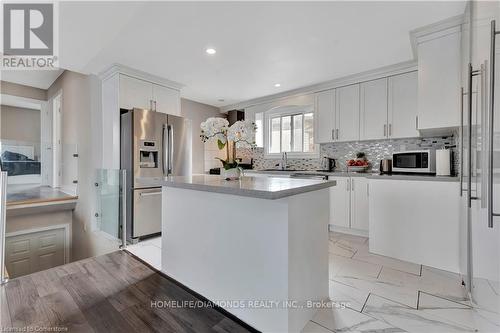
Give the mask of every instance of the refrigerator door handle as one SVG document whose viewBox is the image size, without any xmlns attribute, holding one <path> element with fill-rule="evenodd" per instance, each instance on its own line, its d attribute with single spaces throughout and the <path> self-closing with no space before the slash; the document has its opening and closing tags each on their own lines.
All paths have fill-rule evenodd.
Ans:
<svg viewBox="0 0 500 333">
<path fill-rule="evenodd" d="M 168 174 L 167 166 L 168 162 L 168 153 L 169 155 L 168 149 L 169 145 L 168 145 L 166 132 L 167 128 L 167 124 L 163 124 L 162 129 L 162 145 L 163 149 L 162 153 L 162 166 L 163 176 L 167 176 Z"/>
<path fill-rule="evenodd" d="M 168 168 L 167 170 L 168 174 L 172 174 L 173 168 L 173 151 L 174 147 L 173 142 L 173 127 L 170 125 L 167 126 L 168 130 Z"/>
</svg>

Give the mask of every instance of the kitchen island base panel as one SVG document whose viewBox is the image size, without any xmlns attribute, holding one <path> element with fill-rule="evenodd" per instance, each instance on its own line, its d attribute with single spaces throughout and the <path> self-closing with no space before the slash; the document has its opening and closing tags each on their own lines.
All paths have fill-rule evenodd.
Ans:
<svg viewBox="0 0 500 333">
<path fill-rule="evenodd" d="M 169 276 L 224 308 L 243 321 L 262 332 L 299 332 L 319 309 L 306 307 L 298 309 L 293 307 L 283 308 L 278 307 L 264 308 L 260 301 L 296 301 L 301 302 L 326 300 L 328 296 L 328 237 L 329 203 L 328 188 L 292 196 L 277 200 L 269 200 L 225 194 L 191 190 L 164 186 L 162 212 L 162 271 Z M 228 306 L 227 301 L 245 301 L 245 307 Z M 254 301 L 253 307 L 249 302 Z"/>
</svg>

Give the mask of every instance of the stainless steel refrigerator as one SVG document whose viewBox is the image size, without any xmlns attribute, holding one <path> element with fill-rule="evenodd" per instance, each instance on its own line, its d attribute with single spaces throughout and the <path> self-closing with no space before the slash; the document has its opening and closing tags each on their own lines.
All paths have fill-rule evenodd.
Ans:
<svg viewBox="0 0 500 333">
<path fill-rule="evenodd" d="M 127 176 L 127 200 L 126 211 L 127 241 L 135 242 L 142 238 L 156 235 L 161 233 L 161 214 L 162 206 L 161 185 L 160 181 L 165 177 L 171 176 L 186 176 L 192 174 L 192 129 L 190 120 L 180 117 L 143 109 L 134 109 L 121 114 L 121 168 L 126 170 Z M 157 185 L 149 186 L 141 186 L 138 178 L 150 178 L 158 181 Z"/>
</svg>

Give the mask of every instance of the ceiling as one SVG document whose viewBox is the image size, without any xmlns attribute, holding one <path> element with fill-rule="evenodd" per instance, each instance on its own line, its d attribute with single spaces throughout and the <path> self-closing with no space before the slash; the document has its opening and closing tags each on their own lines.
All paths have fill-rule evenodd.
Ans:
<svg viewBox="0 0 500 333">
<path fill-rule="evenodd" d="M 43 89 L 48 89 L 57 78 L 61 75 L 63 71 L 64 70 L 60 69 L 56 70 L 1 70 L 1 80 L 15 83 L 33 87 Z"/>
<path fill-rule="evenodd" d="M 183 97 L 219 107 L 237 102 L 281 92 L 413 59 L 408 31 L 464 12 L 465 2 L 434 1 L 366 2 L 345 2 L 97 2 L 60 2 L 60 29 L 59 42 L 61 67 L 84 73 L 99 73 L 114 62 L 157 75 L 184 85 L 182 92 Z M 207 55 L 204 50 L 209 47 L 216 48 L 216 55 Z"/>
</svg>

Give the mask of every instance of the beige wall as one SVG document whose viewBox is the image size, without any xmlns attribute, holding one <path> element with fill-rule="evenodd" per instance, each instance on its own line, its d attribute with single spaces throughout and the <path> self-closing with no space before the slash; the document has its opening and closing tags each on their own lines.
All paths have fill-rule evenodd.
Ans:
<svg viewBox="0 0 500 333">
<path fill-rule="evenodd" d="M 35 157 L 40 157 L 39 145 L 41 138 L 40 110 L 29 109 L 10 106 L 2 105 L 0 107 L 1 140 L 7 140 L 22 141 L 27 144 L 30 143 L 36 143 L 35 148 Z"/>
<path fill-rule="evenodd" d="M 47 90 L 45 90 L 28 86 L 18 84 L 4 81 L 0 81 L 0 93 L 4 94 L 22 97 L 40 100 L 47 100 Z"/>
<path fill-rule="evenodd" d="M 225 117 L 225 114 L 220 113 L 219 109 L 215 107 L 186 99 L 181 99 L 181 114 L 182 116 L 192 120 L 192 125 L 193 137 L 192 141 L 193 163 L 192 173 L 204 173 L 205 169 L 205 154 L 204 143 L 200 139 L 200 124 L 208 118 L 211 117 Z"/>
<path fill-rule="evenodd" d="M 78 201 L 73 214 L 73 243 L 72 260 L 77 260 L 88 257 L 103 254 L 118 249 L 117 243 L 104 236 L 99 232 L 93 231 L 92 223 L 95 212 L 95 195 L 94 182 L 96 171 L 94 159 L 93 133 L 100 130 L 93 128 L 96 122 L 92 118 L 95 113 L 91 109 L 93 99 L 91 85 L 93 77 L 69 71 L 65 71 L 53 84 L 48 90 L 49 99 L 62 90 L 62 138 L 63 144 L 76 144 L 78 148 Z"/>
</svg>

